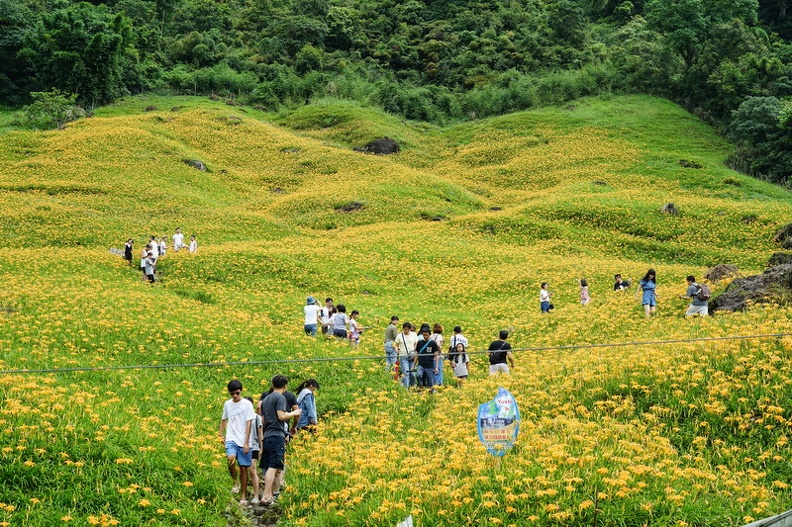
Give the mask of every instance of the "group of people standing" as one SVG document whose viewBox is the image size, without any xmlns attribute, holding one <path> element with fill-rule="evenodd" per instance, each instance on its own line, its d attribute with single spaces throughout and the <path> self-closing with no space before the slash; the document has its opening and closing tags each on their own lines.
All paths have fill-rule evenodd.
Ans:
<svg viewBox="0 0 792 527">
<path fill-rule="evenodd" d="M 444 329 L 438 322 L 431 326 L 425 322 L 417 333 L 414 325 L 409 322 L 403 322 L 399 331 L 399 316 L 393 315 L 384 335 L 385 367 L 388 372 L 395 371 L 395 376 L 404 387 L 408 389 L 413 386 L 424 387 L 434 392 L 434 387 L 444 385 L 444 365 L 447 361 L 459 388 L 468 378 L 470 371 L 469 341 L 458 324 L 453 329 L 453 333 L 448 339 L 448 349 L 444 351 L 446 340 L 443 335 Z M 509 335 L 506 330 L 500 330 L 498 339 L 492 342 L 488 348 L 489 374 L 510 373 L 509 365 L 515 367 L 511 346 L 507 341 Z"/>
<path fill-rule="evenodd" d="M 351 347 L 357 347 L 360 341 L 361 334 L 368 328 L 361 325 L 358 321 L 360 314 L 358 310 L 352 310 L 348 316 L 345 304 L 335 305 L 332 298 L 326 298 L 324 306 L 319 306 L 314 296 L 309 296 L 304 307 L 304 330 L 307 335 L 316 337 L 320 327 L 323 334 L 341 339 L 348 339 Z"/>
<path fill-rule="evenodd" d="M 708 301 L 710 297 L 709 287 L 698 283 L 693 275 L 689 275 L 687 279 L 688 285 L 686 293 L 680 296 L 691 301 L 686 311 L 686 316 L 708 316 Z M 638 284 L 640 291 L 641 303 L 647 319 L 655 315 L 657 304 L 657 281 L 655 269 L 649 269 Z M 549 291 L 547 282 L 542 282 L 539 294 L 540 310 L 543 314 L 550 312 L 554 307 L 551 301 L 553 293 Z M 581 306 L 589 305 L 590 297 L 587 279 L 578 280 Z M 613 290 L 617 292 L 627 290 L 631 284 L 629 280 L 624 280 L 620 274 L 615 274 Z"/>
<path fill-rule="evenodd" d="M 160 237 L 152 235 L 142 250 L 140 256 L 140 267 L 142 274 L 142 280 L 153 284 L 156 280 L 157 261 L 160 257 L 164 257 L 168 251 L 167 234 Z M 196 253 L 198 249 L 198 244 L 195 235 L 191 235 L 189 245 L 184 244 L 184 236 L 181 232 L 181 228 L 177 227 L 175 233 L 172 237 L 174 251 L 178 252 L 180 249 L 187 249 L 191 253 Z M 125 243 L 124 254 L 124 259 L 131 264 L 133 259 L 133 254 L 134 240 L 129 237 Z"/>
<path fill-rule="evenodd" d="M 282 375 L 275 375 L 271 381 L 271 388 L 262 394 L 255 408 L 251 397 L 242 397 L 243 386 L 239 380 L 231 380 L 227 386 L 230 397 L 224 404 L 219 430 L 219 434 L 225 445 L 229 473 L 233 482 L 232 493 L 240 495 L 240 505 L 259 504 L 270 505 L 278 495 L 284 479 L 286 445 L 295 434 L 302 430 L 312 431 L 317 423 L 315 393 L 320 387 L 316 379 L 309 379 L 298 386 L 296 396 L 287 390 L 288 378 Z M 263 471 L 263 488 L 258 474 L 257 461 Z M 248 481 L 252 486 L 252 499 L 248 502 Z"/>
</svg>

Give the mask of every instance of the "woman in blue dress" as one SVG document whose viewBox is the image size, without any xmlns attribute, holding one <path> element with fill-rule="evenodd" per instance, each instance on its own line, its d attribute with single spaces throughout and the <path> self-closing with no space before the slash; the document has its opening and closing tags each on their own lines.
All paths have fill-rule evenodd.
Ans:
<svg viewBox="0 0 792 527">
<path fill-rule="evenodd" d="M 654 269 L 649 269 L 646 274 L 639 283 L 642 293 L 642 304 L 645 312 L 646 318 L 649 318 L 655 314 L 657 300 L 656 289 L 656 274 Z"/>
</svg>

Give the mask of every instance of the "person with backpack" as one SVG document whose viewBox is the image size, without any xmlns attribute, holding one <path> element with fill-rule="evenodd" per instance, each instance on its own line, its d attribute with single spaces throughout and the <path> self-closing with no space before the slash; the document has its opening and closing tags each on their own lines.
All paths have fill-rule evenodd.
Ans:
<svg viewBox="0 0 792 527">
<path fill-rule="evenodd" d="M 403 332 L 399 334 L 393 344 L 396 349 L 399 362 L 399 369 L 402 376 L 402 383 L 406 389 L 415 384 L 415 360 L 417 353 L 418 337 L 411 329 L 413 325 L 409 322 L 402 323 Z"/>
<path fill-rule="evenodd" d="M 499 333 L 499 339 L 492 342 L 488 348 L 490 365 L 489 370 L 490 375 L 494 375 L 500 372 L 507 373 L 511 373 L 507 361 L 513 369 L 515 365 L 511 350 L 511 345 L 506 341 L 508 338 L 508 332 L 502 329 Z"/>
<path fill-rule="evenodd" d="M 418 385 L 429 389 L 431 393 L 436 392 L 434 388 L 441 361 L 441 349 L 437 342 L 431 338 L 432 332 L 428 324 L 423 324 L 420 331 L 423 339 L 419 340 L 416 347 L 417 355 L 417 369 Z"/>
<path fill-rule="evenodd" d="M 690 275 L 687 279 L 688 286 L 685 294 L 679 296 L 682 298 L 691 300 L 691 304 L 687 308 L 685 315 L 687 317 L 698 315 L 704 317 L 708 315 L 708 301 L 711 296 L 709 287 L 703 284 L 698 284 L 694 276 Z"/>
</svg>

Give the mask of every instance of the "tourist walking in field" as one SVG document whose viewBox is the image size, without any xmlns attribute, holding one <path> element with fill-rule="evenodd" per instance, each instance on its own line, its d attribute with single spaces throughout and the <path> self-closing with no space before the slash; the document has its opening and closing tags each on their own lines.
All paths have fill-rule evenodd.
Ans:
<svg viewBox="0 0 792 527">
<path fill-rule="evenodd" d="M 307 335 L 315 337 L 317 335 L 318 321 L 321 309 L 317 304 L 313 296 L 308 296 L 304 308 L 304 330 Z"/>
<path fill-rule="evenodd" d="M 458 325 L 453 328 L 453 334 L 450 339 L 449 352 L 455 351 L 457 344 L 462 343 L 466 349 L 469 347 L 468 340 L 463 334 L 461 326 Z"/>
<path fill-rule="evenodd" d="M 399 362 L 399 366 L 402 376 L 402 383 L 406 389 L 414 384 L 414 376 L 416 349 L 418 342 L 418 338 L 416 334 L 411 331 L 412 325 L 410 322 L 404 322 L 402 326 L 402 331 L 394 342 Z"/>
<path fill-rule="evenodd" d="M 181 232 L 180 227 L 177 227 L 175 233 L 172 237 L 174 251 L 178 252 L 181 248 L 185 247 L 184 240 L 184 236 Z"/>
<path fill-rule="evenodd" d="M 589 304 L 590 300 L 589 292 L 588 287 L 588 283 L 586 279 L 579 280 L 579 285 L 580 301 L 582 306 L 585 306 Z"/>
<path fill-rule="evenodd" d="M 198 248 L 198 243 L 194 234 L 190 236 L 189 252 L 192 253 L 196 253 Z"/>
<path fill-rule="evenodd" d="M 627 289 L 630 285 L 630 281 L 623 280 L 621 274 L 614 274 L 614 291 L 622 291 Z"/>
<path fill-rule="evenodd" d="M 294 417 L 301 415 L 300 409 L 288 411 L 287 401 L 283 394 L 286 390 L 288 379 L 282 375 L 275 375 L 272 380 L 272 392 L 263 399 L 260 406 L 264 424 L 262 460 L 262 466 L 265 470 L 264 477 L 264 489 L 261 501 L 266 505 L 271 504 L 274 498 L 273 493 L 275 487 L 277 472 L 284 469 L 286 431 L 283 425 Z"/>
<path fill-rule="evenodd" d="M 149 282 L 153 284 L 155 282 L 156 264 L 156 259 L 154 255 L 154 251 L 151 245 L 147 244 L 144 252 L 145 254 L 142 260 L 142 264 L 144 265 L 144 273 Z"/>
<path fill-rule="evenodd" d="M 513 369 L 515 365 L 511 350 L 511 346 L 507 341 L 509 333 L 505 330 L 499 331 L 499 338 L 491 343 L 488 349 L 489 353 L 489 359 L 490 365 L 489 370 L 490 376 L 499 373 L 511 373 L 507 361 Z"/>
<path fill-rule="evenodd" d="M 541 313 L 549 313 L 551 307 L 550 301 L 553 294 L 548 291 L 548 282 L 542 282 L 539 295 Z"/>
<path fill-rule="evenodd" d="M 132 238 L 128 238 L 125 243 L 124 254 L 124 259 L 128 261 L 131 265 L 133 257 L 133 246 L 134 242 Z"/>
<path fill-rule="evenodd" d="M 642 292 L 642 297 L 641 302 L 647 319 L 655 315 L 657 302 L 656 286 L 656 274 L 654 269 L 649 269 L 644 277 L 640 280 L 639 285 Z"/>
<path fill-rule="evenodd" d="M 159 257 L 159 245 L 157 241 L 156 242 L 156 237 L 152 235 L 149 242 L 148 246 L 149 250 L 149 256 L 153 262 L 153 266 L 154 274 L 156 274 L 158 257 Z"/>
<path fill-rule="evenodd" d="M 334 304 L 332 298 L 326 298 L 325 305 L 321 310 L 320 315 L 320 319 L 322 326 L 322 333 L 328 335 L 332 335 L 333 330 L 332 323 L 332 317 L 336 312 Z"/>
<path fill-rule="evenodd" d="M 444 359 L 442 349 L 443 351 L 445 341 L 443 335 L 443 328 L 441 324 L 435 323 L 430 337 L 438 346 L 441 351 L 440 360 L 438 364 L 438 371 L 435 376 L 434 386 L 439 386 L 443 385 L 444 378 L 443 377 L 443 367 Z"/>
<path fill-rule="evenodd" d="M 339 304 L 336 308 L 335 314 L 331 316 L 332 335 L 336 337 L 346 339 L 348 335 L 347 331 L 348 317 L 346 314 L 346 308 L 344 304 Z"/>
<path fill-rule="evenodd" d="M 165 256 L 167 251 L 167 235 L 163 235 L 161 239 L 160 238 L 159 252 L 161 256 Z"/>
<path fill-rule="evenodd" d="M 260 484 L 257 467 L 258 462 L 260 455 L 263 437 L 262 421 L 260 415 L 256 414 L 255 415 L 250 436 L 251 458 L 251 464 L 248 470 L 253 492 L 253 496 L 249 503 L 255 505 L 259 503 Z M 253 405 L 253 399 L 249 396 L 244 397 Z"/>
<path fill-rule="evenodd" d="M 148 281 L 148 275 L 146 267 L 146 262 L 148 258 L 148 244 L 142 248 L 140 258 L 140 267 L 142 274 L 141 281 Z"/>
<path fill-rule="evenodd" d="M 310 430 L 317 426 L 318 420 L 315 399 L 315 391 L 321 387 L 315 379 L 308 379 L 297 387 L 297 402 L 298 406 L 301 411 L 297 425 L 297 431 L 307 428 Z"/>
<path fill-rule="evenodd" d="M 687 280 L 688 287 L 685 294 L 679 296 L 682 298 L 691 300 L 691 304 L 687 308 L 685 315 L 687 317 L 698 315 L 702 317 L 708 316 L 708 300 L 710 295 L 709 290 L 706 286 L 698 284 L 694 276 L 688 275 Z"/>
<path fill-rule="evenodd" d="M 435 379 L 439 369 L 439 364 L 441 361 L 441 350 L 437 343 L 431 338 L 432 332 L 428 324 L 422 324 L 421 331 L 422 339 L 417 342 L 417 371 L 418 385 L 428 388 L 434 394 Z"/>
<path fill-rule="evenodd" d="M 348 336 L 351 346 L 355 349 L 358 345 L 360 340 L 360 336 L 364 329 L 362 325 L 357 322 L 357 318 L 360 314 L 358 310 L 353 310 L 350 315 L 347 322 L 348 326 Z"/>
<path fill-rule="evenodd" d="M 225 442 L 225 448 L 227 457 L 228 469 L 234 485 L 232 489 L 232 493 L 240 493 L 240 504 L 247 504 L 246 498 L 248 473 L 251 465 L 251 451 L 250 442 L 255 414 L 252 403 L 240 396 L 243 389 L 241 381 L 233 380 L 228 383 L 227 388 L 231 398 L 225 402 L 219 429 L 219 435 Z"/>
<path fill-rule="evenodd" d="M 449 360 L 452 366 L 454 375 L 457 383 L 457 387 L 461 387 L 469 374 L 469 358 L 465 344 L 464 345 L 461 341 L 456 343 L 449 355 Z"/>
<path fill-rule="evenodd" d="M 386 372 L 390 372 L 396 363 L 397 357 L 396 348 L 394 347 L 394 343 L 399 333 L 397 325 L 399 321 L 399 317 L 394 314 L 391 318 L 390 323 L 386 328 L 384 336 L 385 362 L 385 366 Z"/>
</svg>

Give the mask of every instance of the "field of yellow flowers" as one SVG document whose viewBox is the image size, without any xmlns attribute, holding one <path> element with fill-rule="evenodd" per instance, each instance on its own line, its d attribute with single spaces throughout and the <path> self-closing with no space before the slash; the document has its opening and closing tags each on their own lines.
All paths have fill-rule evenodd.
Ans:
<svg viewBox="0 0 792 527">
<path fill-rule="evenodd" d="M 646 97 L 612 97 L 440 128 L 402 120 L 347 103 L 329 101 L 274 115 L 193 98 L 135 97 L 57 132 L 7 132 L 0 135 L 0 272 L 0 527 L 70 525 L 226 525 L 225 510 L 233 502 L 218 427 L 227 381 L 237 377 L 256 400 L 276 372 L 289 376 L 292 388 L 308 377 L 320 380 L 318 433 L 299 436 L 289 449 L 282 526 L 392 526 L 411 514 L 419 526 L 737 526 L 784 511 L 791 500 L 792 337 L 644 345 L 640 342 L 789 332 L 792 309 L 772 303 L 754 305 L 745 312 L 691 320 L 683 318 L 685 278 L 718 263 L 736 263 L 744 274 L 759 273 L 774 250 L 773 234 L 792 219 L 790 192 L 734 173 L 722 166 L 729 148 L 700 122 L 668 102 Z M 381 333 L 393 313 L 411 322 L 462 326 L 475 352 L 484 350 L 500 329 L 509 329 L 517 366 L 510 376 L 488 377 L 485 354 L 472 355 L 471 377 L 462 389 L 447 385 L 433 395 L 401 390 L 383 369 Z M 479 444 L 474 422 L 478 406 L 492 398 L 500 385 L 512 391 L 521 407 L 521 433 L 513 450 L 497 463 Z M 365 332 L 360 347 L 302 335 L 302 307 L 308 294 L 360 310 Z M 177 226 L 200 240 L 197 254 L 171 252 L 160 261 L 160 284 L 144 285 L 138 270 L 108 250 L 135 238 L 135 260 L 147 236 L 171 235 Z M 610 291 L 614 272 L 637 281 L 650 266 L 658 270 L 658 316 L 646 321 L 634 290 L 621 295 Z M 383 135 L 397 139 L 403 152 L 384 158 L 351 150 Z M 556 310 L 546 317 L 539 314 L 538 290 L 548 281 Z M 592 302 L 584 308 L 578 303 L 578 277 L 589 280 Z M 669 201 L 681 211 L 676 217 L 658 212 Z M 206 173 L 185 164 L 195 158 L 207 164 Z M 602 343 L 629 344 L 615 347 L 559 347 Z M 680 160 L 696 162 L 702 169 L 682 168 Z M 150 103 L 167 110 L 143 112 Z"/>
</svg>

